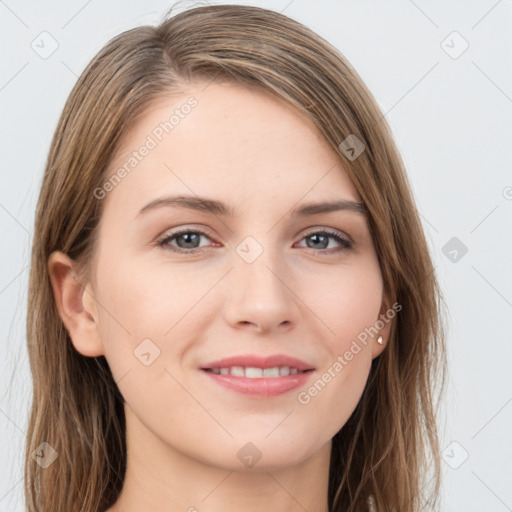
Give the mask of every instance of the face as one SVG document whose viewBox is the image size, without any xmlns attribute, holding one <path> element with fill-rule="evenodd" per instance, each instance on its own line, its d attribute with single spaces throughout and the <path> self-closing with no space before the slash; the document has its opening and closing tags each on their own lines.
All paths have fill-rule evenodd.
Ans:
<svg viewBox="0 0 512 512">
<path fill-rule="evenodd" d="M 96 193 L 104 205 L 94 262 L 95 276 L 89 287 L 89 309 L 97 327 L 98 353 L 104 354 L 125 401 L 131 428 L 143 441 L 217 467 L 242 470 L 251 456 L 258 458 L 257 468 L 278 468 L 300 463 L 327 446 L 355 409 L 365 386 L 372 360 L 383 348 L 373 338 L 361 343 L 363 331 L 374 325 L 384 311 L 381 274 L 367 219 L 357 206 L 326 211 L 302 208 L 308 205 L 343 201 L 357 203 L 361 201 L 339 158 L 311 123 L 278 101 L 233 84 L 190 84 L 185 94 L 159 100 L 130 129 L 108 172 L 120 178 Z M 166 124 L 176 109 L 171 129 Z"/>
</svg>

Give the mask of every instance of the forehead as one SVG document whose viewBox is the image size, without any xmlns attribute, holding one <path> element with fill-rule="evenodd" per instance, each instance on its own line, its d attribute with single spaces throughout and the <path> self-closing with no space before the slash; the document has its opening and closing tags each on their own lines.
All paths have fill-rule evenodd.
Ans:
<svg viewBox="0 0 512 512">
<path fill-rule="evenodd" d="M 163 97 L 154 102 L 125 134 L 122 143 L 109 169 L 108 175 L 123 174 L 107 195 L 106 202 L 120 210 L 132 205 L 134 210 L 166 193 L 228 198 L 225 202 L 247 206 L 254 204 L 270 206 L 269 201 L 288 203 L 295 203 L 303 197 L 310 201 L 318 199 L 346 199 L 359 200 L 358 194 L 347 175 L 336 152 L 331 148 L 313 124 L 286 104 L 264 93 L 230 83 L 199 83 L 190 83 L 182 94 Z"/>
</svg>

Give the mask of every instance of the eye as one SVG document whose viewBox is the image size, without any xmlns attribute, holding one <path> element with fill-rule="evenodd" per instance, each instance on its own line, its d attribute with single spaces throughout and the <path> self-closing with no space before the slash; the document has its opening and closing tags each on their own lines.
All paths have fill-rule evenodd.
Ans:
<svg viewBox="0 0 512 512">
<path fill-rule="evenodd" d="M 200 252 L 201 246 L 199 244 L 202 236 L 211 240 L 209 236 L 203 231 L 197 230 L 186 229 L 167 235 L 161 240 L 157 241 L 157 245 L 169 250 L 180 253 L 191 253 Z M 176 240 L 178 248 L 170 243 Z"/>
<path fill-rule="evenodd" d="M 352 249 L 352 242 L 349 240 L 344 238 L 336 232 L 325 230 L 315 231 L 308 234 L 301 240 L 308 240 L 311 242 L 306 244 L 308 248 L 317 249 L 321 249 L 321 252 L 325 252 L 329 254 L 334 252 L 338 252 Z M 340 246 L 336 247 L 329 247 L 330 239 L 333 240 Z"/>
<path fill-rule="evenodd" d="M 192 254 L 201 252 L 204 247 L 200 245 L 202 237 L 211 240 L 210 236 L 206 233 L 199 230 L 185 229 L 180 231 L 166 235 L 157 241 L 157 245 L 166 249 L 177 253 Z M 321 249 L 316 252 L 323 252 L 329 254 L 352 249 L 352 242 L 344 238 L 334 231 L 322 230 L 311 232 L 301 239 L 312 241 L 306 245 L 311 249 Z M 329 247 L 330 240 L 334 240 L 338 247 Z M 178 245 L 173 245 L 174 241 Z"/>
</svg>

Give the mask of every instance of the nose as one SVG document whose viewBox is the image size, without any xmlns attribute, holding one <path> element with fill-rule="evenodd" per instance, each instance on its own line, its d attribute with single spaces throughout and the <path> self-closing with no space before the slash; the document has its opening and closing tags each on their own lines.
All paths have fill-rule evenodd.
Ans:
<svg viewBox="0 0 512 512">
<path fill-rule="evenodd" d="M 233 270 L 229 273 L 230 277 L 227 286 L 227 298 L 224 311 L 226 321 L 235 329 L 246 329 L 258 333 L 287 330 L 296 325 L 299 317 L 299 300 L 293 291 L 294 283 L 290 273 L 278 260 L 278 256 L 272 258 L 268 251 L 264 251 L 262 255 L 250 264 L 235 254 Z"/>
</svg>

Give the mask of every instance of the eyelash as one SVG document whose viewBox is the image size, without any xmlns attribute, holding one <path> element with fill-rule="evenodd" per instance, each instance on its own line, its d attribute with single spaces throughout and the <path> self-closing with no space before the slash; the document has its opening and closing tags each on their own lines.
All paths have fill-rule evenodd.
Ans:
<svg viewBox="0 0 512 512">
<path fill-rule="evenodd" d="M 174 247 L 170 245 L 170 242 L 180 236 L 187 234 L 198 234 L 211 240 L 210 236 L 206 233 L 200 230 L 185 229 L 164 236 L 164 237 L 156 241 L 156 245 L 172 252 L 183 254 L 195 254 L 203 252 L 205 248 L 183 249 Z M 312 248 L 308 248 L 316 252 L 325 253 L 326 256 L 339 253 L 339 252 L 352 250 L 353 246 L 352 242 L 342 237 L 336 232 L 324 229 L 311 232 L 302 237 L 301 241 L 314 235 L 320 235 L 327 236 L 334 239 L 341 244 L 341 247 L 328 249 L 321 249 L 318 251 Z"/>
</svg>

